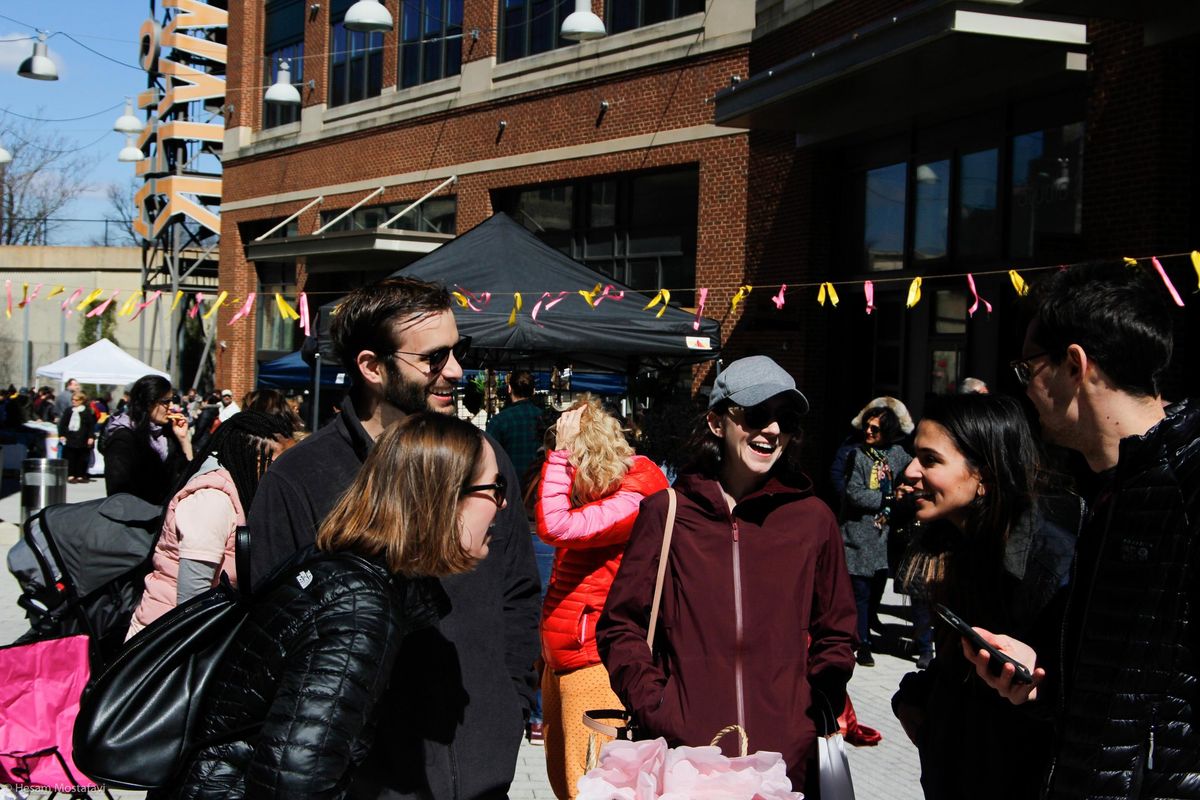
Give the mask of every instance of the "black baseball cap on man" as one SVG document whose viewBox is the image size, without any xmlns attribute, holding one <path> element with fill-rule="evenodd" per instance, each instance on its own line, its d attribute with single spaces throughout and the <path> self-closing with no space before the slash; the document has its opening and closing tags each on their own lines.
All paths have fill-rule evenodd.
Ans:
<svg viewBox="0 0 1200 800">
<path fill-rule="evenodd" d="M 793 400 L 800 413 L 807 413 L 810 407 L 806 398 L 796 387 L 795 379 L 768 356 L 750 356 L 733 361 L 718 375 L 709 396 L 709 410 L 724 401 L 743 407 L 752 407 L 781 394 L 786 394 Z"/>
</svg>

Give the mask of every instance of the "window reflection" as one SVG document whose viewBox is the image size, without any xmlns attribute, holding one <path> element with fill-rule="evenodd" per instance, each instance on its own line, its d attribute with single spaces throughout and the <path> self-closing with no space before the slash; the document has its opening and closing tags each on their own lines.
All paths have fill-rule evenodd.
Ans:
<svg viewBox="0 0 1200 800">
<path fill-rule="evenodd" d="M 943 258 L 947 255 L 948 235 L 950 169 L 949 159 L 920 164 L 915 169 L 916 191 L 913 258 L 918 261 Z"/>
<path fill-rule="evenodd" d="M 960 160 L 959 179 L 959 230 L 957 236 L 958 255 L 965 257 L 996 256 L 999 239 L 999 221 L 997 212 L 999 149 L 992 148 L 987 150 L 964 154 Z"/>
<path fill-rule="evenodd" d="M 1059 236 L 1080 234 L 1081 228 L 1081 162 L 1083 138 L 1082 122 L 1015 136 L 1011 141 L 1011 155 L 1013 164 L 1011 250 L 1013 256 L 1035 258 L 1042 243 Z"/>
<path fill-rule="evenodd" d="M 905 209 L 907 186 L 907 164 L 899 163 L 871 170 L 866 173 L 865 184 L 865 205 L 864 250 L 866 257 L 866 266 L 871 271 L 903 269 Z"/>
</svg>

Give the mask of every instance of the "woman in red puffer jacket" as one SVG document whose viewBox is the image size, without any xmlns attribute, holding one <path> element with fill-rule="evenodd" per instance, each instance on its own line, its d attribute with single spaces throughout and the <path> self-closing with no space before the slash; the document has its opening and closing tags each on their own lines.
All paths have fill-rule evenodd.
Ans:
<svg viewBox="0 0 1200 800">
<path fill-rule="evenodd" d="M 581 721 L 584 710 L 620 707 L 597 651 L 594 631 L 643 498 L 668 487 L 662 472 L 647 458 L 635 455 L 623 437 L 618 420 L 603 410 L 599 402 L 587 396 L 560 417 L 555 429 L 555 449 L 549 451 L 541 475 L 536 512 L 538 537 L 557 548 L 553 572 L 545 599 L 541 626 L 543 658 L 546 665 L 542 681 L 542 696 L 548 778 L 558 799 L 575 798 L 578 779 L 583 774 L 589 733 Z"/>
</svg>

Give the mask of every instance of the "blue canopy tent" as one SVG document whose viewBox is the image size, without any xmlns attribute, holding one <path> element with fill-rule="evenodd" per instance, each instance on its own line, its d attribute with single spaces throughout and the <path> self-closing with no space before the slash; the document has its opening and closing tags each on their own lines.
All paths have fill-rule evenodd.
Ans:
<svg viewBox="0 0 1200 800">
<path fill-rule="evenodd" d="M 280 358 L 259 364 L 257 388 L 290 389 L 311 389 L 313 385 L 313 368 L 304 361 L 300 350 Z M 321 369 L 321 387 L 329 389 L 348 389 L 349 382 L 341 366 L 332 366 L 327 363 Z"/>
</svg>

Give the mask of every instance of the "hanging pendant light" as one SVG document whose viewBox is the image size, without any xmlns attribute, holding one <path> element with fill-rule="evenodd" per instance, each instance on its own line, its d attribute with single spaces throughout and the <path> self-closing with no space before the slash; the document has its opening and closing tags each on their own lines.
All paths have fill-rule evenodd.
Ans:
<svg viewBox="0 0 1200 800">
<path fill-rule="evenodd" d="M 264 97 L 266 102 L 275 104 L 297 106 L 302 102 L 299 90 L 292 84 L 289 60 L 281 59 L 278 66 L 275 82 L 267 90 Z"/>
<path fill-rule="evenodd" d="M 142 150 L 137 147 L 134 142 L 134 137 L 131 135 L 126 135 L 126 145 L 120 150 L 117 158 L 119 162 L 131 163 L 142 160 L 145 156 Z"/>
<path fill-rule="evenodd" d="M 144 126 L 142 121 L 137 118 L 134 114 L 132 101 L 130 98 L 126 98 L 124 113 L 116 119 L 113 126 L 113 130 L 119 133 L 130 134 L 136 135 L 142 132 Z"/>
<path fill-rule="evenodd" d="M 391 14 L 379 0 L 358 0 L 347 11 L 343 20 L 344 27 L 350 31 L 370 33 L 391 31 L 393 27 L 393 20 Z"/>
<path fill-rule="evenodd" d="M 58 80 L 57 68 L 48 55 L 47 37 L 45 31 L 39 31 L 38 40 L 34 42 L 32 55 L 21 63 L 18 70 L 18 75 L 25 78 L 49 81 Z"/>
<path fill-rule="evenodd" d="M 566 17 L 561 26 L 560 34 L 562 38 L 574 41 L 584 41 L 598 39 L 606 36 L 606 30 L 602 21 L 591 9 L 591 0 L 576 0 L 575 11 Z"/>
</svg>

